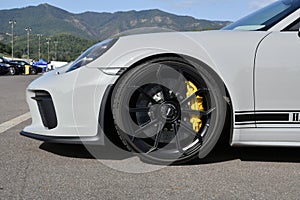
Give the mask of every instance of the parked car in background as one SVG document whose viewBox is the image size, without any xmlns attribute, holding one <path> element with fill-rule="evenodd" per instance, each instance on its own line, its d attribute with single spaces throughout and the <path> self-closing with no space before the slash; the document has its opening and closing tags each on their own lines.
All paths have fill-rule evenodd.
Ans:
<svg viewBox="0 0 300 200">
<path fill-rule="evenodd" d="M 30 66 L 30 74 L 37 74 L 42 72 L 43 70 L 42 68 L 34 65 L 32 65 L 29 63 L 23 60 L 13 60 L 11 61 L 17 63 L 21 66 L 20 69 L 20 73 L 25 73 L 25 67 L 26 65 Z"/>
<path fill-rule="evenodd" d="M 7 65 L 5 66 L 9 69 L 8 70 L 7 74 L 12 75 L 16 75 L 23 72 L 21 72 L 22 70 L 22 69 L 21 65 L 15 62 L 10 61 L 7 59 L 3 57 L 0 57 L 0 63 L 5 64 Z"/>
<path fill-rule="evenodd" d="M 8 74 L 10 65 L 2 63 L 0 63 L 0 75 Z"/>
</svg>

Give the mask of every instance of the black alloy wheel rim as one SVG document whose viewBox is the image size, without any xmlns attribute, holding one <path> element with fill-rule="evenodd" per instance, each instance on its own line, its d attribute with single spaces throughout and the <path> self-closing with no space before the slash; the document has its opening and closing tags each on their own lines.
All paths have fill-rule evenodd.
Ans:
<svg viewBox="0 0 300 200">
<path fill-rule="evenodd" d="M 163 71 L 163 67 L 158 67 L 155 71 L 155 77 L 160 82 L 145 84 L 136 88 L 130 97 L 128 106 L 125 110 L 129 113 L 130 119 L 134 124 L 129 131 L 131 133 L 126 135 L 131 145 L 137 152 L 159 160 L 176 160 L 187 157 L 194 154 L 199 151 L 205 141 L 206 135 L 210 126 L 212 116 L 216 108 L 214 100 L 205 82 L 194 68 L 184 63 L 165 62 L 164 65 L 169 66 L 181 75 L 178 81 L 178 77 L 169 77 L 165 78 Z M 198 96 L 203 97 L 204 111 L 190 109 L 190 102 Z M 197 132 L 194 130 L 189 120 L 194 115 L 201 116 L 202 124 L 201 129 Z M 186 80 L 190 81 L 199 89 L 187 98 L 185 89 L 186 85 L 183 84 Z M 151 77 L 151 74 L 146 75 Z"/>
</svg>

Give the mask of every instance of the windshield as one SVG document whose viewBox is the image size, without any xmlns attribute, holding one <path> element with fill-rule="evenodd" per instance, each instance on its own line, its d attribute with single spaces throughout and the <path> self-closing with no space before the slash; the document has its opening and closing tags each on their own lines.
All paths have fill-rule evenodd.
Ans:
<svg viewBox="0 0 300 200">
<path fill-rule="evenodd" d="M 3 63 L 8 63 L 9 62 L 6 58 L 2 57 L 0 57 L 0 61 L 5 62 Z"/>
<path fill-rule="evenodd" d="M 273 3 L 268 6 L 261 9 L 243 18 L 224 28 L 222 29 L 225 30 L 249 30 L 254 31 L 256 30 L 265 31 L 267 30 L 276 24 L 283 19 L 296 10 L 299 9 L 300 5 L 300 0 L 280 0 L 282 1 L 277 1 Z"/>
</svg>

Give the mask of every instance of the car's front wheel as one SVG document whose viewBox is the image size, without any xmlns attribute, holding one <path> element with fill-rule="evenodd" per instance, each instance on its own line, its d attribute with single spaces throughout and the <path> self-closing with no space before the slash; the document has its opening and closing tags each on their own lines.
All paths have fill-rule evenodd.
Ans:
<svg viewBox="0 0 300 200">
<path fill-rule="evenodd" d="M 124 144 L 131 150 L 138 153 L 138 155 L 147 161 L 166 164 L 176 162 L 180 163 L 188 161 L 198 156 L 201 158 L 205 157 L 213 148 L 217 142 L 223 129 L 226 112 L 226 105 L 223 97 L 224 93 L 224 89 L 220 83 L 203 67 L 197 64 L 182 58 L 160 58 L 140 65 L 128 71 L 118 82 L 115 87 L 112 104 L 114 120 L 120 137 Z"/>
<path fill-rule="evenodd" d="M 31 68 L 30 73 L 30 74 L 35 75 L 37 74 L 37 69 L 33 68 Z"/>
</svg>

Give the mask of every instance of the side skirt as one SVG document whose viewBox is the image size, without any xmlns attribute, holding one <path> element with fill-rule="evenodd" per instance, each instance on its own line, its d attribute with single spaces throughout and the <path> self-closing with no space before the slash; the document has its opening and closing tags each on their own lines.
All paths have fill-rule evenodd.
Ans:
<svg viewBox="0 0 300 200">
<path fill-rule="evenodd" d="M 281 146 L 296 147 L 300 147 L 300 111 L 294 110 L 289 110 L 285 111 L 255 111 L 257 112 L 240 111 L 235 113 L 235 119 L 233 135 L 231 143 L 232 146 Z"/>
</svg>

